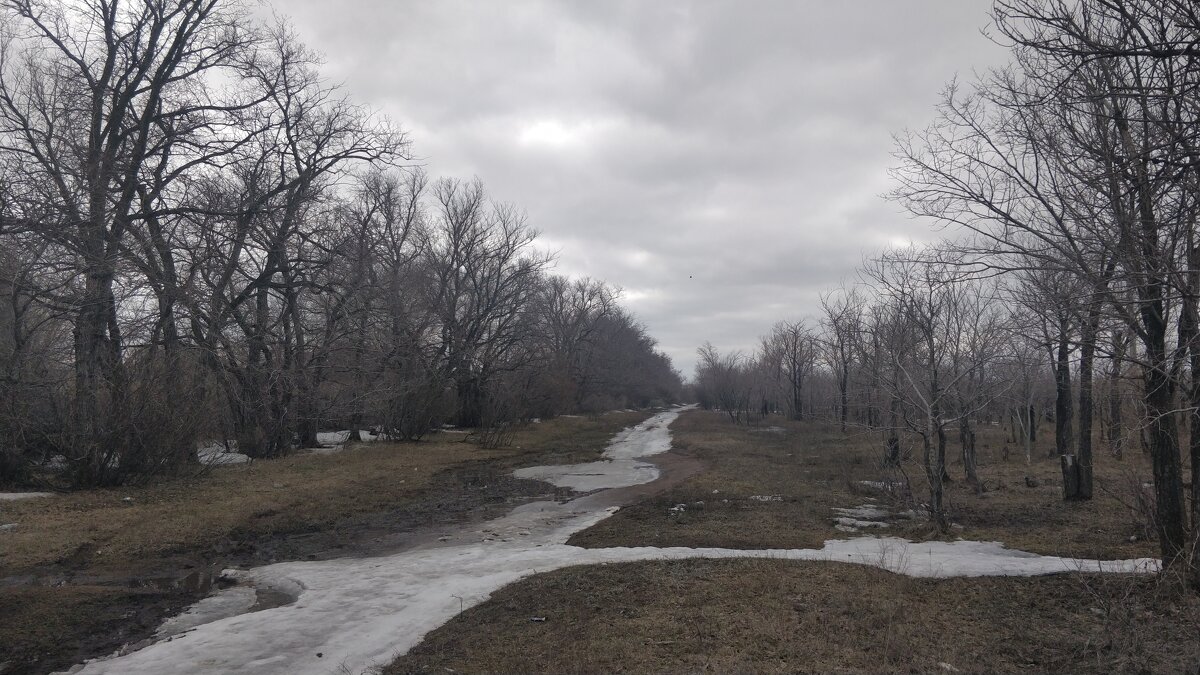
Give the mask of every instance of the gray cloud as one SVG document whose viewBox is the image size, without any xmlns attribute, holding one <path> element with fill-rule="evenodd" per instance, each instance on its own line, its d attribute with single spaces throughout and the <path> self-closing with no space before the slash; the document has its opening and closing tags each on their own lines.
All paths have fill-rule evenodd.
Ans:
<svg viewBox="0 0 1200 675">
<path fill-rule="evenodd" d="M 912 221 L 878 196 L 887 189 L 892 133 L 928 122 L 938 92 L 950 78 L 1004 62 L 1005 52 L 981 34 L 991 0 L 879 0 L 837 4 L 786 0 L 752 2 L 474 2 L 443 0 L 419 2 L 293 0 L 279 5 L 304 40 L 327 56 L 329 75 L 413 133 L 415 149 L 435 175 L 481 176 L 495 198 L 523 206 L 567 273 L 601 278 L 626 288 L 626 302 L 687 375 L 697 346 L 707 339 L 722 347 L 749 349 L 775 320 L 815 313 L 819 293 L 852 276 L 863 255 L 891 242 L 930 237 L 927 225 Z"/>
</svg>

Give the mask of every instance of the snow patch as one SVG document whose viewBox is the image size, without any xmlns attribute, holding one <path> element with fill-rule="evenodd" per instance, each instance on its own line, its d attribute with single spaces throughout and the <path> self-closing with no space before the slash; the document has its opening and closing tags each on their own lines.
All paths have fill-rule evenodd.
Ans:
<svg viewBox="0 0 1200 675">
<path fill-rule="evenodd" d="M 574 465 L 536 466 L 516 470 L 513 474 L 516 478 L 539 480 L 581 492 L 609 488 L 626 487 L 656 481 L 660 474 L 656 467 L 636 459 L 667 452 L 671 447 L 671 439 L 668 428 L 684 408 L 655 415 L 635 426 L 627 428 L 616 434 L 598 461 Z"/>
<path fill-rule="evenodd" d="M 550 483 L 558 487 L 566 487 L 576 491 L 590 491 L 600 489 L 632 486 L 651 482 L 657 479 L 660 473 L 654 465 L 633 460 L 623 459 L 621 460 L 604 460 L 582 464 L 559 466 L 537 466 L 514 471 L 513 475 L 517 478 L 537 480 Z"/>
<path fill-rule="evenodd" d="M 890 527 L 888 523 L 876 521 L 864 520 L 858 520 L 847 517 L 838 517 L 834 519 L 836 523 L 842 527 L 836 528 L 845 531 L 857 531 L 857 528 L 867 528 L 871 527 L 882 528 Z M 853 528 L 848 530 L 842 528 Z"/>
<path fill-rule="evenodd" d="M 155 639 L 162 639 L 180 634 L 199 626 L 221 619 L 246 613 L 252 609 L 257 600 L 257 593 L 253 587 L 245 586 L 233 586 L 219 591 L 201 600 L 182 613 L 168 619 L 156 630 Z"/>
<path fill-rule="evenodd" d="M 50 497 L 54 496 L 54 493 L 48 492 L 0 492 L 0 501 L 13 501 L 37 498 Z"/>
<path fill-rule="evenodd" d="M 890 516 L 889 512 L 874 505 L 868 504 L 864 504 L 857 507 L 851 508 L 833 508 L 832 510 L 840 516 L 868 520 L 876 520 Z"/>
<path fill-rule="evenodd" d="M 197 453 L 198 458 L 201 463 L 210 466 L 220 466 L 249 463 L 251 459 L 248 455 L 231 451 L 227 451 L 223 445 L 211 445 L 199 449 Z"/>
</svg>

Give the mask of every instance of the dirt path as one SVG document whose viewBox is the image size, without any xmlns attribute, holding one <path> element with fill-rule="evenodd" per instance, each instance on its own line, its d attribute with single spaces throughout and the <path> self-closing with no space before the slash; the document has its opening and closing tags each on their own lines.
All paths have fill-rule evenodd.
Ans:
<svg viewBox="0 0 1200 675">
<path fill-rule="evenodd" d="M 519 429 L 512 446 L 490 452 L 450 434 L 419 444 L 367 444 L 336 455 L 313 454 L 223 468 L 197 478 L 184 477 L 145 487 L 80 492 L 42 501 L 0 502 L 1 522 L 20 522 L 14 530 L 0 533 L 0 672 L 6 675 L 40 675 L 145 644 L 165 621 L 211 593 L 215 576 L 228 567 L 255 567 L 279 562 L 379 555 L 412 547 L 453 530 L 488 521 L 530 501 L 571 499 L 574 491 L 512 476 L 514 468 L 531 464 L 594 460 L 616 431 L 644 420 L 650 413 L 619 413 L 587 418 L 561 418 Z M 279 601 L 265 591 L 261 607 Z"/>
<path fill-rule="evenodd" d="M 380 515 L 354 528 L 355 538 L 348 542 L 327 531 L 268 539 L 243 552 L 247 563 L 269 558 L 301 560 L 257 567 L 225 575 L 238 584 L 215 593 L 158 629 L 157 640 L 121 657 L 89 662 L 83 673 L 237 672 L 326 673 L 343 667 L 351 672 L 388 659 L 464 608 L 483 599 L 497 587 L 548 566 L 560 566 L 561 551 L 546 555 L 571 534 L 610 514 L 613 509 L 675 486 L 702 470 L 698 460 L 671 452 L 667 426 L 678 413 L 673 411 L 655 416 L 618 436 L 609 449 L 619 454 L 614 463 L 637 460 L 653 467 L 653 482 L 600 490 L 567 502 L 541 501 L 512 506 L 529 500 L 522 496 L 508 497 L 507 515 L 480 521 L 479 514 L 494 515 L 503 501 L 492 500 L 452 526 L 436 508 L 405 512 L 402 522 Z M 511 482 L 550 498 L 571 492 L 493 472 L 474 482 L 494 487 Z M 455 506 L 465 486 L 447 486 L 446 500 Z M 438 526 L 412 527 L 415 521 L 438 514 Z M 469 473 L 457 471 L 454 480 L 470 485 Z M 628 477 L 620 467 L 613 472 L 618 485 Z"/>
</svg>

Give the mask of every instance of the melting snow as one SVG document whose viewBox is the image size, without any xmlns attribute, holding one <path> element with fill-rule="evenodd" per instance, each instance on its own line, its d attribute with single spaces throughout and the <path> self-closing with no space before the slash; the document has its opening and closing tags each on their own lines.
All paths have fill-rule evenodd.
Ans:
<svg viewBox="0 0 1200 675">
<path fill-rule="evenodd" d="M 864 504 L 857 507 L 851 508 L 835 508 L 832 510 L 842 516 L 852 518 L 874 520 L 890 516 L 889 512 L 874 505 L 868 504 Z"/>
<path fill-rule="evenodd" d="M 199 601 L 186 611 L 165 621 L 155 633 L 155 638 L 160 639 L 176 635 L 196 627 L 224 618 L 243 614 L 250 611 L 257 601 L 257 594 L 254 588 L 249 586 L 237 586 L 221 590 Z"/>
<path fill-rule="evenodd" d="M 558 487 L 567 487 L 577 491 L 590 491 L 600 489 L 632 486 L 651 482 L 659 478 L 659 470 L 653 465 L 635 459 L 663 453 L 670 449 L 670 437 L 667 427 L 678 417 L 678 411 L 670 411 L 656 415 L 637 425 L 619 432 L 602 455 L 602 460 L 582 464 L 551 466 L 535 466 L 514 471 L 513 475 L 518 478 L 539 480 L 548 482 Z"/>
<path fill-rule="evenodd" d="M 242 464 L 250 462 L 251 458 L 247 455 L 235 452 L 228 452 L 223 449 L 210 451 L 203 449 L 198 452 L 198 458 L 202 464 L 213 466 L 221 466 L 237 464 Z"/>
<path fill-rule="evenodd" d="M 486 600 L 493 591 L 529 575 L 572 565 L 683 558 L 759 558 L 845 562 L 870 565 L 916 577 L 1007 575 L 1026 576 L 1068 571 L 1147 572 L 1158 569 L 1157 559 L 1112 561 L 1074 560 L 1010 550 L 995 542 L 909 542 L 903 539 L 866 537 L 827 541 L 822 549 L 753 550 L 634 547 L 586 549 L 564 544 L 571 535 L 598 522 L 617 510 L 603 505 L 598 495 L 587 495 L 563 504 L 548 502 L 527 504 L 473 532 L 461 533 L 442 542 L 388 556 L 282 563 L 227 574 L 246 585 L 282 589 L 293 602 L 257 612 L 223 616 L 231 608 L 246 605 L 245 593 L 198 604 L 176 622 L 175 629 L 186 624 L 190 630 L 126 655 L 87 663 L 80 673 L 156 674 L 165 672 L 322 674 L 337 671 L 359 672 L 407 651 L 429 632 L 467 608 Z M 670 448 L 669 423 L 677 414 L 668 411 L 618 435 L 605 457 L 628 460 Z M 452 541 L 472 536 L 470 543 Z"/>
<path fill-rule="evenodd" d="M 46 492 L 0 492 L 0 501 L 12 501 L 53 496 L 54 493 Z"/>
<path fill-rule="evenodd" d="M 888 523 L 878 521 L 862 520 L 857 520 L 853 518 L 845 517 L 838 517 L 834 519 L 837 524 L 849 528 L 865 528 L 869 527 L 884 528 L 890 527 Z M 856 531 L 852 529 L 851 531 Z"/>
<path fill-rule="evenodd" d="M 550 483 L 558 487 L 567 487 L 577 491 L 589 491 L 607 488 L 623 487 L 652 482 L 659 477 L 659 471 L 654 465 L 633 460 L 604 460 L 582 464 L 559 466 L 537 466 L 514 471 L 513 475 L 518 478 L 538 480 Z"/>
</svg>

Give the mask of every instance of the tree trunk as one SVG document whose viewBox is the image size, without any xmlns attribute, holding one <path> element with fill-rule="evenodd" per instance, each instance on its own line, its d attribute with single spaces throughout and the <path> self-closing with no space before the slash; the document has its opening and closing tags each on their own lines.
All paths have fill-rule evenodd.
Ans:
<svg viewBox="0 0 1200 675">
<path fill-rule="evenodd" d="M 1070 452 L 1073 439 L 1072 418 L 1071 383 L 1069 362 L 1070 348 L 1068 323 L 1065 317 L 1060 319 L 1060 327 L 1057 345 L 1057 353 L 1054 360 L 1056 397 L 1055 406 L 1055 454 L 1061 456 Z"/>
<path fill-rule="evenodd" d="M 840 375 L 839 382 L 841 410 L 840 413 L 840 421 L 841 431 L 845 432 L 847 428 L 848 408 L 848 390 L 849 368 L 848 363 L 843 363 Z"/>
<path fill-rule="evenodd" d="M 960 440 L 962 448 L 962 458 L 966 481 L 972 488 L 976 494 L 981 494 L 984 490 L 983 483 L 979 478 L 977 472 L 976 443 L 976 435 L 971 426 L 969 418 L 965 414 L 960 421 Z"/>
<path fill-rule="evenodd" d="M 1118 334 L 1114 339 L 1113 352 L 1110 359 L 1110 366 L 1108 378 L 1108 403 L 1109 409 L 1108 442 L 1113 456 L 1119 460 L 1123 458 L 1124 432 L 1121 387 L 1121 367 L 1125 354 L 1125 349 L 1129 339 L 1122 334 Z"/>
<path fill-rule="evenodd" d="M 892 395 L 889 406 L 889 418 L 887 434 L 884 464 L 892 467 L 899 466 L 902 460 L 898 434 L 899 422 L 899 409 L 900 401 L 898 396 Z"/>
<path fill-rule="evenodd" d="M 1093 406 L 1093 381 L 1094 359 L 1099 320 L 1098 312 L 1091 308 L 1083 326 L 1080 347 L 1079 382 L 1079 425 L 1078 454 L 1072 464 L 1077 475 L 1077 490 L 1073 496 L 1066 493 L 1067 477 L 1064 472 L 1064 499 L 1091 500 L 1093 491 L 1093 463 L 1092 440 Z M 1064 461 L 1064 471 L 1067 465 Z"/>
</svg>

